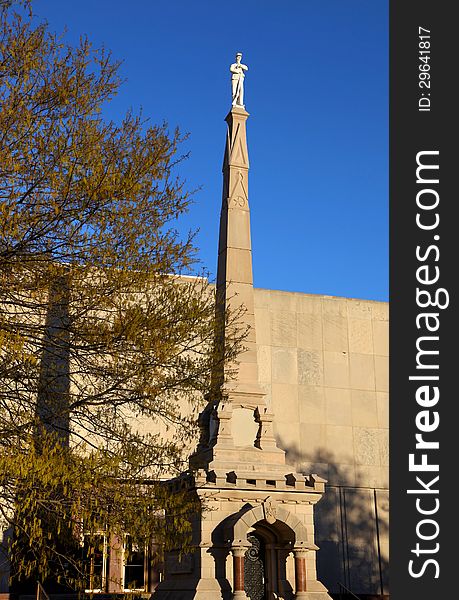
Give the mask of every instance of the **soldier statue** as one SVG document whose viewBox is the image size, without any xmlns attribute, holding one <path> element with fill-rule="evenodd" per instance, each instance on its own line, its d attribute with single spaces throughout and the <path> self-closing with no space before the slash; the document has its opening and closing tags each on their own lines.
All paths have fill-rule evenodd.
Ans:
<svg viewBox="0 0 459 600">
<path fill-rule="evenodd" d="M 244 108 L 243 98 L 244 96 L 244 80 L 245 76 L 244 71 L 248 71 L 248 66 L 241 63 L 242 53 L 236 53 L 236 62 L 230 65 L 230 69 L 232 76 L 232 106 L 239 106 Z"/>
</svg>

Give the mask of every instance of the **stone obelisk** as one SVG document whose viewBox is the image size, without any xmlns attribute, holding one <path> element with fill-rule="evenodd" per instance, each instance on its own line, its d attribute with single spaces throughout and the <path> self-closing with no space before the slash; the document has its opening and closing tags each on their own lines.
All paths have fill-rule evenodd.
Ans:
<svg viewBox="0 0 459 600">
<path fill-rule="evenodd" d="M 259 386 L 254 305 L 248 176 L 249 169 L 246 124 L 249 114 L 240 102 L 243 97 L 243 76 L 247 66 L 240 63 L 241 56 L 239 52 L 234 63 L 230 68 L 232 73 L 233 105 L 226 118 L 227 128 L 226 144 L 223 165 L 223 188 L 220 221 L 217 276 L 217 319 L 220 324 L 217 343 L 222 353 L 231 336 L 231 327 L 225 324 L 225 313 L 228 309 L 234 315 L 239 315 L 239 328 L 248 332 L 244 342 L 244 351 L 237 357 L 237 361 L 222 363 L 219 371 L 214 377 L 214 388 L 209 405 L 202 417 L 202 435 L 199 453 L 204 462 L 200 461 L 200 465 L 233 469 L 251 463 L 255 465 L 285 465 L 285 452 L 276 446 L 273 430 L 273 417 L 266 404 L 264 391 Z M 260 450 L 264 452 L 260 463 Z"/>
<path fill-rule="evenodd" d="M 165 577 L 154 597 L 160 600 L 250 600 L 254 598 L 293 600 L 331 600 L 325 588 L 317 579 L 315 555 L 318 549 L 314 542 L 313 507 L 322 498 L 325 480 L 315 475 L 305 476 L 286 464 L 285 452 L 277 446 L 273 431 L 273 418 L 258 380 L 258 370 L 252 268 L 248 182 L 249 167 L 246 130 L 248 115 L 243 104 L 245 66 L 241 62 L 242 56 L 239 52 L 230 68 L 232 75 L 232 107 L 226 118 L 228 128 L 223 167 L 223 191 L 220 224 L 217 282 L 217 352 L 222 353 L 232 333 L 224 318 L 228 308 L 235 314 L 242 307 L 239 323 L 248 330 L 244 351 L 237 358 L 237 363 L 223 361 L 215 376 L 207 407 L 201 415 L 201 438 L 197 451 L 189 460 L 193 470 L 172 482 L 172 489 L 186 489 L 198 497 L 202 510 L 191 517 L 195 552 L 182 560 L 178 551 L 166 555 Z"/>
</svg>

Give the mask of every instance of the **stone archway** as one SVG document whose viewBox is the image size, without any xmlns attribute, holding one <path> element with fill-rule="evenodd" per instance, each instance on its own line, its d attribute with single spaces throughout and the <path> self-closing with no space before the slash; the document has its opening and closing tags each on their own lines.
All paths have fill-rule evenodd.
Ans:
<svg viewBox="0 0 459 600">
<path fill-rule="evenodd" d="M 227 528 L 227 538 L 230 543 L 233 556 L 233 600 L 274 600 L 274 598 L 292 598 L 299 599 L 306 596 L 306 554 L 319 548 L 309 541 L 306 528 L 296 516 L 284 508 L 270 501 L 265 501 L 260 506 L 254 507 L 247 505 L 231 518 Z M 260 549 L 263 555 L 264 582 L 262 595 L 250 582 L 246 581 L 247 570 L 247 553 L 251 545 L 252 536 L 260 541 Z M 295 593 L 287 573 L 287 561 L 293 552 L 294 559 Z"/>
<path fill-rule="evenodd" d="M 290 541 L 294 541 L 296 545 L 308 547 L 308 536 L 306 528 L 296 515 L 269 499 L 267 499 L 258 506 L 254 507 L 247 505 L 237 513 L 232 523 L 227 529 L 227 533 L 233 545 L 244 541 L 248 531 L 258 523 L 265 521 L 270 527 L 271 530 L 278 532 L 279 535 L 287 537 Z"/>
<path fill-rule="evenodd" d="M 254 537 L 260 541 L 260 551 L 264 569 L 264 576 L 263 595 L 252 594 L 253 585 L 246 579 L 247 571 L 248 552 L 245 553 L 245 566 L 244 590 L 249 600 L 271 600 L 278 597 L 282 598 L 287 597 L 293 593 L 292 586 L 288 583 L 286 562 L 295 546 L 295 535 L 293 530 L 280 520 L 269 524 L 265 519 L 255 523 L 246 536 L 249 542 Z"/>
</svg>

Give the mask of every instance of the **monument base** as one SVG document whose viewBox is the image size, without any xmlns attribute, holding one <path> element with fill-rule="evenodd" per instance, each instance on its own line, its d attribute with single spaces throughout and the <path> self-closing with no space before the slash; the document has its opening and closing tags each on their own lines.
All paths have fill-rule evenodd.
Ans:
<svg viewBox="0 0 459 600">
<path fill-rule="evenodd" d="M 215 578 L 207 578 L 193 579 L 170 580 L 166 580 L 160 583 L 153 595 L 153 600 L 232 600 L 233 596 L 228 582 L 222 582 L 222 586 Z"/>
</svg>

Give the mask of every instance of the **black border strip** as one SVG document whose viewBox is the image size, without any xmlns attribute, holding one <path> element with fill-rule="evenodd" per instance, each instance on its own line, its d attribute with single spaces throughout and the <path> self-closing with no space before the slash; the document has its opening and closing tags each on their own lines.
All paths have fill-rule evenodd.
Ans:
<svg viewBox="0 0 459 600">
<path fill-rule="evenodd" d="M 453 18 L 454 2 L 419 0 L 415 1 L 391 0 L 390 9 L 390 334 L 390 585 L 392 600 L 435 600 L 445 597 L 456 597 L 459 586 L 459 568 L 455 565 L 457 552 L 452 546 L 457 529 L 456 488 L 459 477 L 455 463 L 458 456 L 459 426 L 456 408 L 459 402 L 455 372 L 459 372 L 456 356 L 456 338 L 459 333 L 456 297 L 457 248 L 455 242 L 458 237 L 455 214 L 459 205 L 457 189 L 459 168 L 457 152 L 459 96 L 454 92 L 458 76 L 459 38 L 459 23 Z M 430 411 L 428 416 L 418 417 L 418 426 L 434 422 L 438 412 L 440 424 L 433 432 L 423 434 L 423 439 L 439 442 L 439 450 L 416 450 L 417 414 L 424 410 Z M 440 304 L 449 296 L 449 307 L 441 309 L 433 306 L 423 309 L 417 304 L 416 287 L 430 291 L 433 298 L 436 290 L 443 287 Z M 421 162 L 440 165 L 436 175 L 430 170 L 430 179 L 440 178 L 438 183 L 416 182 L 417 153 L 437 150 L 439 155 L 419 155 Z M 440 198 L 438 208 L 420 211 L 415 198 L 421 188 L 435 190 Z M 421 406 L 416 399 L 416 392 L 421 385 L 429 386 L 430 394 L 437 385 L 441 399 L 431 407 Z M 415 463 L 420 464 L 424 452 L 429 464 L 439 464 L 439 472 L 409 472 L 409 453 L 415 453 Z M 424 312 L 438 313 L 439 328 L 436 332 L 426 332 L 426 317 L 416 323 L 417 315 Z M 418 211 L 425 223 L 438 212 L 440 222 L 434 230 L 423 230 L 415 223 Z M 423 489 L 416 476 L 439 493 L 407 493 L 408 489 Z M 434 536 L 437 526 L 433 523 L 419 524 L 424 518 L 438 522 L 439 532 L 432 540 L 423 540 L 417 535 Z M 420 284 L 418 277 L 431 277 L 438 272 L 440 277 L 436 283 Z M 409 375 L 438 376 L 438 381 L 409 380 Z M 422 510 L 433 509 L 440 502 L 438 511 L 431 515 L 421 515 L 416 506 L 417 497 Z M 416 343 L 439 353 L 417 355 Z M 420 86 L 423 69 L 429 73 L 430 88 Z M 420 60 L 426 44 L 418 44 L 429 40 L 430 60 Z M 420 98 L 430 98 L 430 110 L 419 110 Z M 419 38 L 419 26 L 429 30 L 431 38 Z M 417 357 L 424 364 L 437 364 L 439 368 L 418 368 Z M 435 193 L 428 192 L 420 198 L 435 201 Z M 408 572 L 411 559 L 413 572 L 421 575 L 414 577 Z M 422 550 L 417 557 L 414 552 L 417 542 Z M 421 171 L 422 179 L 428 179 L 429 170 Z M 438 340 L 419 338 L 427 335 L 438 336 Z M 417 279 L 417 268 L 428 265 L 428 269 L 420 271 Z M 427 108 L 428 100 L 422 100 L 421 107 Z M 417 246 L 419 255 L 426 257 L 422 260 L 416 257 Z M 429 485 L 437 474 L 440 480 Z M 432 326 L 436 321 L 433 316 L 429 322 Z"/>
</svg>

